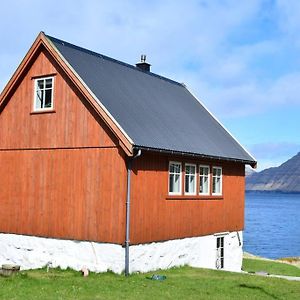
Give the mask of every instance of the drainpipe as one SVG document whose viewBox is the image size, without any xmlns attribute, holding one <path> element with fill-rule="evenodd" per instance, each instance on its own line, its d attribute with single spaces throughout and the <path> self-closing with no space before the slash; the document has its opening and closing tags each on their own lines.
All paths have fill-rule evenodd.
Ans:
<svg viewBox="0 0 300 300">
<path fill-rule="evenodd" d="M 130 235 L 130 196 L 131 180 L 131 176 L 132 164 L 133 160 L 141 155 L 141 149 L 139 149 L 136 155 L 131 158 L 128 159 L 127 164 L 127 188 L 126 207 L 126 224 L 125 243 L 125 276 L 129 276 L 129 255 Z"/>
</svg>

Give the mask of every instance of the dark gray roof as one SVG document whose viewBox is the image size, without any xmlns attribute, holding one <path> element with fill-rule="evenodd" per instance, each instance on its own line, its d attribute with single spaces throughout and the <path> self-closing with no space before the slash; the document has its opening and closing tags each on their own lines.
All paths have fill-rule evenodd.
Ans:
<svg viewBox="0 0 300 300">
<path fill-rule="evenodd" d="M 77 73 L 87 86 L 96 96 L 131 139 L 135 146 L 157 150 L 164 150 L 182 153 L 229 159 L 240 160 L 254 165 L 254 160 L 242 147 L 216 120 L 182 84 L 149 72 L 144 72 L 133 66 L 54 38 L 47 36 L 61 54 Z"/>
</svg>

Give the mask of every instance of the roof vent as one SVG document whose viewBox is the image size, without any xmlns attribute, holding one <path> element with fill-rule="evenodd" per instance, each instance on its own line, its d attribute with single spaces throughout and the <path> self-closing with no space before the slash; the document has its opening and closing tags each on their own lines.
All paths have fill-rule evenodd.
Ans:
<svg viewBox="0 0 300 300">
<path fill-rule="evenodd" d="M 141 57 L 141 62 L 137 63 L 136 62 L 136 67 L 140 69 L 141 70 L 149 72 L 150 70 L 150 66 L 151 66 L 150 64 L 146 62 L 146 55 L 142 54 Z"/>
</svg>

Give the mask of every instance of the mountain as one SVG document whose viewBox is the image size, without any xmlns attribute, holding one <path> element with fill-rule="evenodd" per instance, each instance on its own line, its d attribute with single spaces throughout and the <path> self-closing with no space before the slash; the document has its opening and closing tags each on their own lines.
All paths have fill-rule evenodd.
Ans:
<svg viewBox="0 0 300 300">
<path fill-rule="evenodd" d="M 264 170 L 260 172 L 254 172 L 246 177 L 246 191 L 269 191 L 289 193 L 300 193 L 300 151 L 299 153 L 278 167 L 274 167 Z"/>
<path fill-rule="evenodd" d="M 250 167 L 248 166 L 246 166 L 245 169 L 245 176 L 249 176 L 253 174 L 254 173 L 256 173 L 256 171 Z"/>
</svg>

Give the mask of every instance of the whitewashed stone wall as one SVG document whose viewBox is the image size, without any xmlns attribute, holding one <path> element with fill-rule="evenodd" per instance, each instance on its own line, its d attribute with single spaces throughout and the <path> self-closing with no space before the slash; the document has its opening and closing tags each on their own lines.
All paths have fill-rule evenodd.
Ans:
<svg viewBox="0 0 300 300">
<path fill-rule="evenodd" d="M 80 270 L 85 267 L 94 272 L 105 272 L 109 270 L 119 274 L 124 270 L 124 249 L 119 245 L 90 242 L 65 240 L 10 234 L 0 234 L 0 265 L 7 263 L 12 263 L 20 265 L 22 269 L 31 269 L 44 267 L 49 263 L 54 267 L 60 267 L 63 269 L 69 267 L 75 270 Z M 188 238 L 163 242 L 130 246 L 130 272 L 145 272 L 185 265 L 196 267 L 216 269 L 216 236 L 210 235 L 201 237 Z M 242 247 L 239 243 L 237 232 L 224 234 L 225 251 L 224 270 L 241 272 L 242 258 Z M 242 232 L 239 232 L 241 243 L 242 241 Z"/>
</svg>

